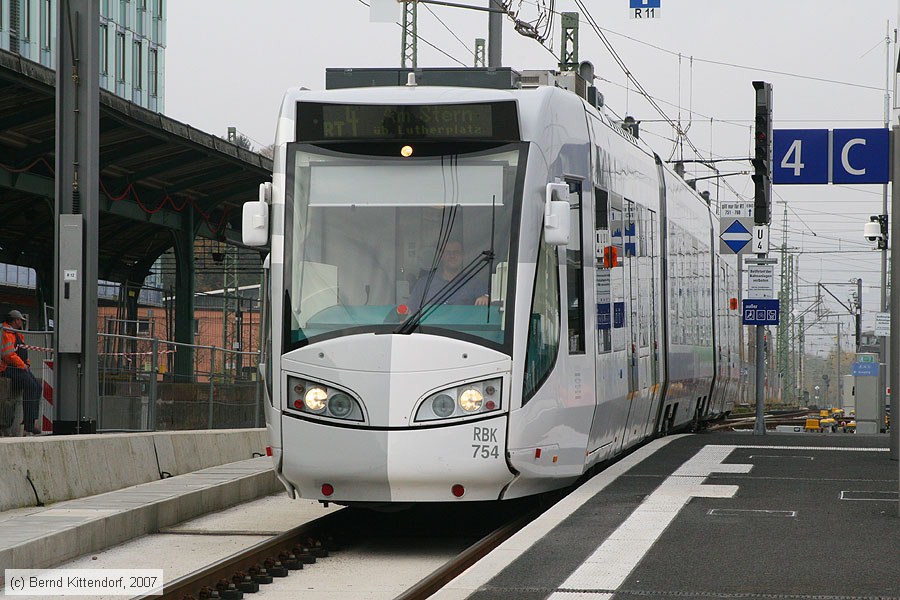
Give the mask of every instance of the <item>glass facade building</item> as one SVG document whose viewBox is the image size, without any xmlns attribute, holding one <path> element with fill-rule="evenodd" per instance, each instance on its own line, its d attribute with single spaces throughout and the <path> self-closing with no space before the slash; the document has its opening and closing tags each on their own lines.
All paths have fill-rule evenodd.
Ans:
<svg viewBox="0 0 900 600">
<path fill-rule="evenodd" d="M 100 87 L 154 112 L 164 113 L 166 22 L 166 0 L 100 0 L 99 30 Z M 0 48 L 52 69 L 56 69 L 57 29 L 57 0 L 0 0 Z M 36 275 L 34 269 L 0 263 L 0 286 L 36 288 Z M 119 284 L 100 282 L 98 293 L 101 299 L 115 299 L 119 292 Z M 141 302 L 160 305 L 163 293 L 154 289 L 141 291 Z M 161 288 L 162 280 L 155 265 L 154 272 L 145 282 L 145 287 Z"/>
<path fill-rule="evenodd" d="M 166 0 L 100 0 L 100 38 L 99 42 L 100 62 L 100 86 L 147 109 L 157 112 L 164 112 L 164 85 L 166 30 Z M 0 0 L 0 47 L 52 69 L 56 68 L 57 0 Z"/>
</svg>

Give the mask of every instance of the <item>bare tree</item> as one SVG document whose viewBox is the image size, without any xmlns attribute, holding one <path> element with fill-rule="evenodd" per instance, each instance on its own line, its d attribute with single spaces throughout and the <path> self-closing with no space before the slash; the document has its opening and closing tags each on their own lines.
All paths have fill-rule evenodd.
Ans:
<svg viewBox="0 0 900 600">
<path fill-rule="evenodd" d="M 275 145 L 274 143 L 259 149 L 258 153 L 270 159 L 274 159 L 274 153 Z"/>
</svg>

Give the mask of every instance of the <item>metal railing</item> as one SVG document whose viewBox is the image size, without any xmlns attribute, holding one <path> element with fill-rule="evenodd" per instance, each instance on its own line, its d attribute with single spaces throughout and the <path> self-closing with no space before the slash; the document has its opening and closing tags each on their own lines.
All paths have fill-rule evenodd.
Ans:
<svg viewBox="0 0 900 600">
<path fill-rule="evenodd" d="M 98 430 L 126 430 L 131 431 L 205 429 L 259 427 L 263 424 L 262 401 L 263 388 L 258 376 L 258 353 L 243 352 L 210 346 L 182 344 L 153 338 L 106 334 L 98 334 L 102 349 L 99 358 L 99 386 L 97 402 Z"/>
<path fill-rule="evenodd" d="M 83 414 L 96 416 L 97 431 L 149 431 L 261 427 L 264 423 L 263 406 L 263 385 L 258 375 L 259 353 L 243 352 L 211 346 L 182 344 L 148 337 L 98 333 L 98 389 L 95 397 L 87 399 Z M 53 361 L 52 332 L 27 332 L 22 332 L 29 347 L 31 369 L 36 378 L 45 382 L 38 424 L 53 422 L 55 393 L 51 386 Z M 0 436 L 22 435 L 22 395 L 12 393 L 7 379 L 0 377 Z"/>
</svg>

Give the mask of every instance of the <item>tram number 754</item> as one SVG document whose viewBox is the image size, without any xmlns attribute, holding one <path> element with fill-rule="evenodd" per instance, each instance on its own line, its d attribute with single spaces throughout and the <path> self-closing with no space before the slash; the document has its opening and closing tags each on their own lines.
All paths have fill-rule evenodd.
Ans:
<svg viewBox="0 0 900 600">
<path fill-rule="evenodd" d="M 473 458 L 477 458 L 488 459 L 492 458 L 499 459 L 499 449 L 497 437 L 497 428 L 483 427 L 476 427 L 473 431 L 473 441 L 478 442 L 494 442 L 488 443 L 472 444 L 473 452 Z"/>
</svg>

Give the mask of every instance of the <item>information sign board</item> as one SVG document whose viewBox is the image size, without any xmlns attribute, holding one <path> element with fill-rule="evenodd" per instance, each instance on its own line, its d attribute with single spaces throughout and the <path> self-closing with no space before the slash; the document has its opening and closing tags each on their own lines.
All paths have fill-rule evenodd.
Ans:
<svg viewBox="0 0 900 600">
<path fill-rule="evenodd" d="M 748 282 L 747 299 L 769 299 L 774 298 L 774 265 L 762 265 L 748 264 Z"/>
<path fill-rule="evenodd" d="M 879 363 L 873 362 L 867 362 L 863 363 L 851 363 L 851 375 L 859 377 L 860 376 L 866 376 L 877 377 L 879 373 Z"/>
<path fill-rule="evenodd" d="M 720 254 L 744 254 L 751 250 L 752 231 L 754 226 L 753 211 L 753 202 L 741 201 L 723 201 L 720 206 Z"/>
<path fill-rule="evenodd" d="M 890 337 L 890 321 L 891 315 L 887 312 L 883 312 L 881 313 L 876 313 L 875 318 L 875 328 L 874 335 L 877 336 Z"/>
<path fill-rule="evenodd" d="M 742 302 L 742 323 L 745 325 L 778 325 L 779 321 L 779 301 L 776 299 L 744 299 Z"/>
</svg>

